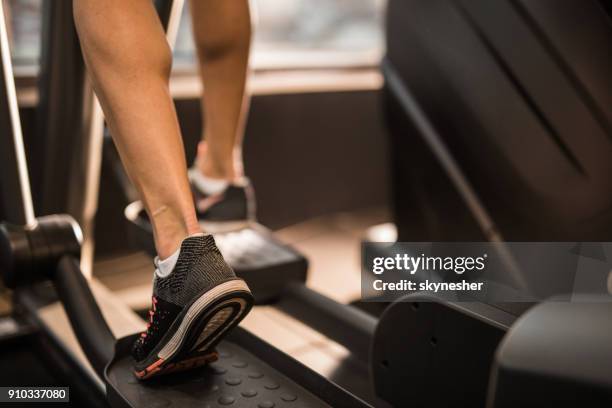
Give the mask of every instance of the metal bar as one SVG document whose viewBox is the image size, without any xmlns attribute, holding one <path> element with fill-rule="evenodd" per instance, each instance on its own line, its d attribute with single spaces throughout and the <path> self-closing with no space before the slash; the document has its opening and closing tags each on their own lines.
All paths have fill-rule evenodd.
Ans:
<svg viewBox="0 0 612 408">
<path fill-rule="evenodd" d="M 80 270 L 77 260 L 67 255 L 60 261 L 53 281 L 59 297 L 69 318 L 72 327 L 84 353 L 100 378 L 104 378 L 104 369 L 111 360 L 114 354 L 115 338 L 102 313 L 94 297 L 87 281 Z"/>
<path fill-rule="evenodd" d="M 291 284 L 275 306 L 347 348 L 359 359 L 365 362 L 369 361 L 370 349 L 378 319 L 352 306 L 339 303 L 319 293 L 308 288 L 302 284 Z"/>
<path fill-rule="evenodd" d="M 16 224 L 33 226 L 36 222 L 33 208 L 28 171 L 14 80 L 3 1 L 0 1 L 0 62 L 2 70 L 0 77 L 0 132 L 0 165 L 1 169 L 0 178 L 0 207 L 6 220 Z"/>
<path fill-rule="evenodd" d="M 88 82 L 85 86 L 84 108 L 83 115 L 84 137 L 83 160 L 78 162 L 78 168 L 72 170 L 78 174 L 82 174 L 83 189 L 78 196 L 71 196 L 73 202 L 69 203 L 69 207 L 74 211 L 78 211 L 81 228 L 83 232 L 83 241 L 80 262 L 82 272 L 88 278 L 92 277 L 95 244 L 94 239 L 94 223 L 98 205 L 100 178 L 102 162 L 104 131 L 104 116 L 98 100 L 91 86 Z"/>
<path fill-rule="evenodd" d="M 171 0 L 170 11 L 167 23 L 165 28 L 166 30 L 166 38 L 172 50 L 175 45 L 181 18 L 182 12 L 184 5 L 184 0 Z"/>
<path fill-rule="evenodd" d="M 529 293 L 529 287 L 514 257 L 506 245 L 503 237 L 498 230 L 496 225 L 472 185 L 455 160 L 435 128 L 398 74 L 389 62 L 385 60 L 382 64 L 382 69 L 385 79 L 405 113 L 411 119 L 423 138 L 437 158 L 466 204 L 476 219 L 483 233 L 494 245 L 495 249 L 503 260 L 516 289 Z"/>
</svg>

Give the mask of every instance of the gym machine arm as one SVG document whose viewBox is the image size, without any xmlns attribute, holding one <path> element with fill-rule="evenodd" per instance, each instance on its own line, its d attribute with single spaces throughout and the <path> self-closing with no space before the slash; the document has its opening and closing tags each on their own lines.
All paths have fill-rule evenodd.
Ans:
<svg viewBox="0 0 612 408">
<path fill-rule="evenodd" d="M 51 280 L 62 303 L 78 340 L 84 352 L 97 374 L 102 378 L 105 365 L 113 357 L 115 339 L 98 306 L 87 281 L 79 267 L 78 257 L 80 250 L 80 228 L 71 217 L 64 215 L 54 215 L 37 218 L 33 228 L 0 223 L 0 266 L 5 284 L 12 289 L 27 286 L 47 279 Z"/>
<path fill-rule="evenodd" d="M 104 369 L 114 354 L 115 338 L 104 318 L 87 282 L 78 265 L 78 261 L 74 257 L 66 256 L 59 261 L 53 282 L 59 297 L 69 318 L 74 331 L 79 342 L 88 359 L 99 376 L 103 377 Z"/>
</svg>

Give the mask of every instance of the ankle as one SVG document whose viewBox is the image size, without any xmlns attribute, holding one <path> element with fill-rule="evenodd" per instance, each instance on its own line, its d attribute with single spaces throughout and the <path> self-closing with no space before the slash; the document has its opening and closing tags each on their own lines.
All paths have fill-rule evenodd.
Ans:
<svg viewBox="0 0 612 408">
<path fill-rule="evenodd" d="M 193 216 L 186 216 L 174 213 L 170 210 L 162 210 L 162 211 L 156 214 L 155 213 L 151 216 L 156 249 L 160 259 L 165 259 L 173 254 L 180 246 L 182 242 L 186 237 L 202 232 L 194 212 Z"/>
<path fill-rule="evenodd" d="M 212 154 L 205 143 L 201 142 L 198 148 L 198 150 L 194 165 L 202 174 L 208 178 L 231 181 L 235 178 L 234 163 L 234 154 L 233 152 L 224 158 Z"/>
<path fill-rule="evenodd" d="M 196 162 L 196 166 L 203 175 L 209 178 L 214 179 L 222 180 L 231 181 L 235 178 L 235 175 L 232 164 L 231 166 L 215 164 L 213 160 L 204 160 L 198 159 Z"/>
</svg>

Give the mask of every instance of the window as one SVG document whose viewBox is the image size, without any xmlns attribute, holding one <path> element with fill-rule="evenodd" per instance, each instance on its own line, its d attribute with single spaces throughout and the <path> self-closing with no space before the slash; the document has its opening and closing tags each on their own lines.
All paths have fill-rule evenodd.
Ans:
<svg viewBox="0 0 612 408">
<path fill-rule="evenodd" d="M 42 0 L 0 0 L 4 2 L 4 8 L 6 15 L 6 19 L 13 60 L 16 70 L 22 70 L 30 68 L 35 70 L 37 66 L 40 53 L 41 39 L 40 35 L 41 29 L 41 18 Z"/>
<path fill-rule="evenodd" d="M 379 62 L 383 49 L 383 34 L 382 25 L 385 0 L 251 0 L 255 28 L 251 61 L 254 69 L 275 69 L 375 65 Z M 175 68 L 180 69 L 188 69 L 195 66 L 195 58 L 188 7 L 184 8 L 175 50 Z"/>
<path fill-rule="evenodd" d="M 251 61 L 254 69 L 276 69 L 376 65 L 382 53 L 383 41 L 382 23 L 385 0 L 251 0 L 255 26 L 255 31 Z M 14 63 L 18 72 L 28 72 L 37 68 L 40 51 L 41 9 L 43 0 L 0 0 L 4 2 L 9 28 Z M 181 70 L 195 70 L 195 58 L 188 7 L 188 1 L 184 8 L 175 51 L 175 68 Z"/>
</svg>

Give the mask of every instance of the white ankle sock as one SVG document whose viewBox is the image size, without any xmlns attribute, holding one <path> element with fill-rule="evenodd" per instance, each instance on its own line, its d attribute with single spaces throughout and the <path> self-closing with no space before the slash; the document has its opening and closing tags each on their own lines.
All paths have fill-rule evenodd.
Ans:
<svg viewBox="0 0 612 408">
<path fill-rule="evenodd" d="M 180 247 L 172 255 L 160 261 L 157 257 L 155 263 L 157 267 L 155 271 L 156 276 L 160 278 L 165 278 L 173 271 L 179 256 L 180 252 Z"/>
<path fill-rule="evenodd" d="M 213 195 L 218 194 L 222 192 L 226 189 L 229 184 L 228 180 L 208 177 L 203 174 L 197 167 L 193 167 L 189 169 L 189 176 L 191 180 L 199 190 L 203 193 L 207 195 Z"/>
<path fill-rule="evenodd" d="M 155 258 L 154 262 L 156 266 L 155 275 L 160 278 L 167 278 L 174 269 L 178 260 L 180 254 L 180 250 L 182 245 L 180 245 L 178 249 L 172 254 L 166 258 L 162 260 L 157 257 Z M 205 235 L 202 233 L 196 233 L 188 237 L 200 236 Z"/>
</svg>

